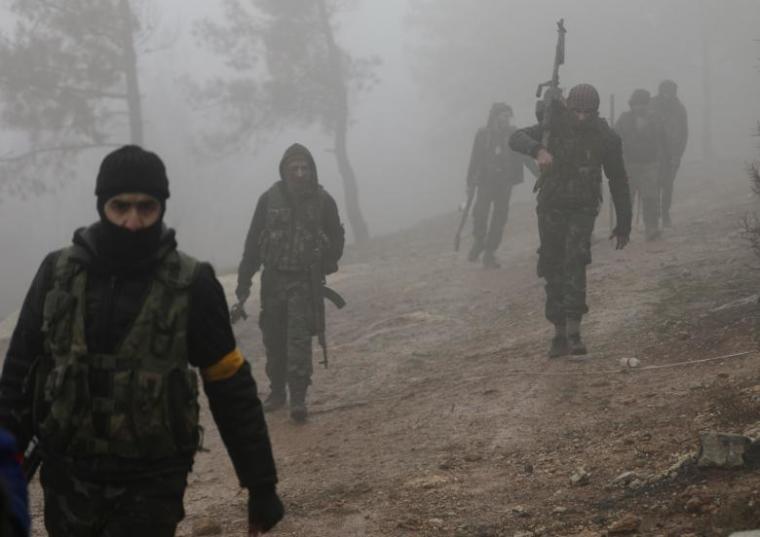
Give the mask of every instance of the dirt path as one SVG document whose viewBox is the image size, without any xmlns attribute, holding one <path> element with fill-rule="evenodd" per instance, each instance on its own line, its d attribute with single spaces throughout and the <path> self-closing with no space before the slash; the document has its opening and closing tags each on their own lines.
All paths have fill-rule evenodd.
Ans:
<svg viewBox="0 0 760 537">
<path fill-rule="evenodd" d="M 288 516 L 273 535 L 306 537 L 425 536 L 605 535 L 609 525 L 629 513 L 640 521 L 639 535 L 725 535 L 732 526 L 760 522 L 736 510 L 753 500 L 760 480 L 749 473 L 687 473 L 652 487 L 621 487 L 610 483 L 624 471 L 634 471 L 641 480 L 663 471 L 696 445 L 696 431 L 710 427 L 739 431 L 753 420 L 758 404 L 757 354 L 685 367 L 651 369 L 647 367 L 753 350 L 751 331 L 754 286 L 753 260 L 739 234 L 741 217 L 754 206 L 740 166 L 718 171 L 688 166 L 679 181 L 698 185 L 674 207 L 675 228 L 657 243 L 644 243 L 639 231 L 628 249 L 616 253 L 607 241 L 607 218 L 600 218 L 589 281 L 591 313 L 583 323 L 591 353 L 586 360 L 548 360 L 545 355 L 551 331 L 543 316 L 543 287 L 535 275 L 535 216 L 529 204 L 514 206 L 501 252 L 503 268 L 488 272 L 450 252 L 455 215 L 425 222 L 407 232 L 375 240 L 364 252 L 351 251 L 332 283 L 349 300 L 348 309 L 330 313 L 331 368 L 316 370 L 310 400 L 311 420 L 305 427 L 291 424 L 284 410 L 268 417 Z M 213 423 L 206 423 L 208 453 L 199 454 L 186 499 L 188 515 L 179 535 L 192 535 L 195 522 L 206 517 L 220 522 L 226 535 L 244 535 L 245 494 L 240 492 Z M 252 362 L 263 393 L 267 393 L 259 331 L 254 321 L 238 328 L 239 343 Z M 623 357 L 638 357 L 643 368 L 625 371 L 618 363 Z M 587 484 L 573 487 L 569 478 L 582 467 L 589 475 Z M 41 527 L 39 496 L 35 493 L 36 523 Z"/>
</svg>

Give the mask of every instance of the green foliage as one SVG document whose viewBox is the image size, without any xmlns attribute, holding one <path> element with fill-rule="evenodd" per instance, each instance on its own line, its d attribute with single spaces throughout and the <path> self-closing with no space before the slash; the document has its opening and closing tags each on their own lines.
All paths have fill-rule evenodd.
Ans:
<svg viewBox="0 0 760 537">
<path fill-rule="evenodd" d="M 9 6 L 17 22 L 11 36 L 0 40 L 0 120 L 18 150 L 0 153 L 0 189 L 15 194 L 43 191 L 49 183 L 45 178 L 51 174 L 59 181 L 72 173 L 75 161 L 73 156 L 88 148 L 113 145 L 128 138 L 125 119 L 129 112 L 125 75 L 128 68 L 125 50 L 125 36 L 130 38 L 141 29 L 137 18 L 131 14 L 125 22 L 122 0 L 15 0 Z"/>
<path fill-rule="evenodd" d="M 208 142 L 216 149 L 237 149 L 252 138 L 260 140 L 279 128 L 321 126 L 327 134 L 334 132 L 337 112 L 348 105 L 345 99 L 347 87 L 353 94 L 369 89 L 376 81 L 374 70 L 379 62 L 378 58 L 355 58 L 334 43 L 332 23 L 338 9 L 348 7 L 345 3 L 327 5 L 323 0 L 223 0 L 223 21 L 202 21 L 195 30 L 197 40 L 222 59 L 230 76 L 220 76 L 201 88 L 195 88 L 194 95 L 197 100 L 215 103 L 215 113 L 222 111 L 224 129 L 209 136 Z M 337 50 L 337 63 L 331 54 Z"/>
</svg>

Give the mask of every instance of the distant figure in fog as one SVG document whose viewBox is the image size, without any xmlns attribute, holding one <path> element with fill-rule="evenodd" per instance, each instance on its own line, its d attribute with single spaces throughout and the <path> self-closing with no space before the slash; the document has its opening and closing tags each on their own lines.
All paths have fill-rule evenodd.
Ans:
<svg viewBox="0 0 760 537">
<path fill-rule="evenodd" d="M 312 338 L 315 333 L 315 310 L 323 305 L 323 289 L 313 289 L 312 270 L 316 267 L 320 284 L 324 276 L 336 272 L 344 247 L 344 231 L 335 201 L 319 183 L 315 162 L 309 150 L 300 144 L 294 144 L 285 151 L 279 166 L 280 178 L 258 200 L 247 236 L 243 254 L 239 267 L 236 294 L 239 303 L 233 307 L 233 317 L 241 310 L 250 293 L 252 277 L 263 266 L 260 291 L 261 307 L 259 321 L 266 353 L 266 372 L 270 382 L 270 392 L 264 403 L 265 411 L 275 411 L 286 404 L 289 391 L 291 418 L 296 422 L 304 422 L 307 417 L 306 394 L 312 378 Z"/>
<path fill-rule="evenodd" d="M 616 249 L 622 249 L 628 244 L 631 225 L 631 203 L 627 175 L 623 160 L 620 138 L 598 115 L 599 93 L 590 84 L 579 84 L 571 89 L 565 103 L 559 100 L 551 100 L 553 122 L 546 147 L 542 143 L 543 125 L 539 124 L 518 130 L 511 137 L 509 143 L 512 149 L 535 158 L 542 173 L 538 187 L 537 208 L 540 243 L 537 273 L 546 280 L 545 317 L 556 327 L 549 351 L 549 358 L 555 358 L 569 354 L 582 355 L 588 351 L 581 338 L 580 327 L 582 316 L 588 312 L 586 301 L 586 267 L 591 261 L 591 236 L 602 198 L 602 168 L 609 179 L 609 187 L 619 220 L 611 238 L 616 238 Z"/>
<path fill-rule="evenodd" d="M 652 107 L 662 123 L 666 133 L 670 155 L 668 160 L 663 162 L 659 174 L 659 192 L 661 217 L 663 226 L 668 227 L 672 225 L 670 211 L 675 180 L 688 140 L 688 118 L 686 109 L 677 96 L 678 85 L 671 80 L 665 80 L 659 84 L 658 94 L 652 100 Z"/>
<path fill-rule="evenodd" d="M 650 105 L 650 93 L 644 89 L 635 89 L 629 100 L 630 109 L 622 114 L 616 123 L 615 128 L 622 141 L 623 152 L 626 170 L 629 176 L 632 202 L 638 193 L 640 199 L 645 227 L 645 238 L 649 241 L 657 239 L 661 233 L 659 227 L 660 201 L 659 173 L 663 166 L 669 165 L 670 159 L 667 137 L 660 119 L 653 111 Z"/>
<path fill-rule="evenodd" d="M 511 107 L 504 103 L 493 103 L 486 126 L 479 129 L 475 137 L 466 180 L 468 196 L 472 190 L 478 189 L 473 210 L 473 232 L 474 242 L 467 258 L 475 263 L 483 252 L 483 267 L 488 268 L 499 268 L 500 264 L 494 254 L 501 242 L 507 220 L 512 187 L 524 181 L 524 165 L 527 165 L 538 177 L 538 170 L 533 160 L 511 150 L 508 145 L 509 138 L 515 130 L 511 123 L 513 112 Z"/>
</svg>

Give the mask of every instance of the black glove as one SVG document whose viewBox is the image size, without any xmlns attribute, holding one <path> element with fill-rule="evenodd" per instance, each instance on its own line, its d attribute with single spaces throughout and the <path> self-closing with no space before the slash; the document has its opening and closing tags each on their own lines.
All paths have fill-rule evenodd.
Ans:
<svg viewBox="0 0 760 537">
<path fill-rule="evenodd" d="M 259 490 L 251 491 L 249 495 L 248 509 L 249 525 L 256 528 L 260 532 L 265 533 L 272 529 L 283 517 L 285 513 L 284 507 L 273 486 Z"/>
<path fill-rule="evenodd" d="M 244 320 L 248 318 L 247 312 L 245 310 L 242 302 L 233 305 L 230 311 L 230 320 L 232 324 L 234 324 L 242 319 Z"/>
</svg>

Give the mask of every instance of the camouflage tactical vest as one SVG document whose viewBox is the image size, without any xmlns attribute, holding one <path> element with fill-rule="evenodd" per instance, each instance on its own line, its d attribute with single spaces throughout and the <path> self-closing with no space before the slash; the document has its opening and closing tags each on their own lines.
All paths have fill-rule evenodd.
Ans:
<svg viewBox="0 0 760 537">
<path fill-rule="evenodd" d="M 263 263 L 266 268 L 284 271 L 300 272 L 307 271 L 310 265 L 320 259 L 326 245 L 326 237 L 322 228 L 322 221 L 324 190 L 318 185 L 314 194 L 295 203 L 287 199 L 282 183 L 275 183 L 267 193 L 266 225 L 260 237 L 260 250 Z"/>
<path fill-rule="evenodd" d="M 576 131 L 566 118 L 562 119 L 557 133 L 552 135 L 548 148 L 554 159 L 554 171 L 548 175 L 538 195 L 539 206 L 543 206 L 566 209 L 576 209 L 597 211 L 602 199 L 602 164 L 606 148 L 605 137 L 608 128 L 604 120 L 598 119 L 596 124 L 583 131 Z"/>
<path fill-rule="evenodd" d="M 199 444 L 198 405 L 198 380 L 187 360 L 187 332 L 189 289 L 198 262 L 175 250 L 167 254 L 157 268 L 146 298 L 129 332 L 113 354 L 96 354 L 88 351 L 85 333 L 85 314 L 87 274 L 83 266 L 74 260 L 75 246 L 63 250 L 55 265 L 54 286 L 45 297 L 43 323 L 45 356 L 41 358 L 35 377 L 35 420 L 39 437 L 45 448 L 68 457 L 112 456 L 153 460 L 196 451 Z M 108 381 L 109 397 L 92 396 L 89 388 L 92 376 L 96 372 Z M 94 413 L 107 415 L 105 435 L 94 426 Z"/>
</svg>

